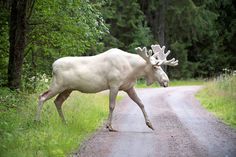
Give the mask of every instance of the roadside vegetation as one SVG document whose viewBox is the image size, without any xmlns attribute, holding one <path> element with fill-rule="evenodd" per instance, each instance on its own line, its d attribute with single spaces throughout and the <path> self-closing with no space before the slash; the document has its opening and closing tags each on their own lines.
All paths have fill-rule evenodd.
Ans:
<svg viewBox="0 0 236 157">
<path fill-rule="evenodd" d="M 189 85 L 187 86 L 196 85 L 203 85 L 205 81 L 202 79 L 190 79 L 186 80 L 170 80 L 169 86 L 171 87 L 172 86 L 185 86 Z M 155 83 L 150 86 L 147 86 L 145 81 L 143 80 L 138 80 L 136 85 L 134 86 L 137 88 L 147 88 L 160 87 L 158 83 Z"/>
<path fill-rule="evenodd" d="M 221 119 L 227 124 L 231 125 L 232 127 L 236 128 L 236 77 L 235 72 L 230 74 L 226 74 L 226 73 L 215 79 L 206 83 L 206 84 L 205 88 L 200 91 L 197 95 L 197 97 L 200 101 L 203 106 L 211 112 Z"/>
<path fill-rule="evenodd" d="M 64 113 L 68 124 L 66 126 L 61 122 L 52 99 L 44 104 L 43 111 L 41 119 L 41 123 L 35 123 L 34 118 L 36 111 L 38 96 L 40 92 L 33 94 L 26 94 L 26 92 L 20 92 L 12 91 L 7 88 L 0 88 L 0 144 L 0 156 L 7 156 L 32 157 L 36 156 L 39 157 L 50 156 L 54 157 L 65 156 L 77 149 L 79 144 L 102 124 L 107 117 L 108 111 L 108 100 L 106 94 L 84 94 L 77 92 L 73 92 L 63 106 Z"/>
</svg>

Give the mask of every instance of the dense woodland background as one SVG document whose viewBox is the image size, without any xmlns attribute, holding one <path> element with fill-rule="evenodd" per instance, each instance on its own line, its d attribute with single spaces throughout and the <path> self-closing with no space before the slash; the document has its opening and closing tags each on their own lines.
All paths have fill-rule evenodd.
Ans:
<svg viewBox="0 0 236 157">
<path fill-rule="evenodd" d="M 175 79 L 198 78 L 207 78 L 217 76 L 226 68 L 231 70 L 236 69 L 236 38 L 235 34 L 236 30 L 236 10 L 232 0 L 89 0 L 0 0 L 0 86 L 7 86 L 13 89 L 20 89 L 34 90 L 38 79 L 45 75 L 51 75 L 51 64 L 58 58 L 66 56 L 94 55 L 105 51 L 112 47 L 116 47 L 124 50 L 133 53 L 135 47 L 149 46 L 158 43 L 165 46 L 172 51 L 171 55 L 179 60 L 179 66 L 166 69 L 170 77 Z"/>
</svg>

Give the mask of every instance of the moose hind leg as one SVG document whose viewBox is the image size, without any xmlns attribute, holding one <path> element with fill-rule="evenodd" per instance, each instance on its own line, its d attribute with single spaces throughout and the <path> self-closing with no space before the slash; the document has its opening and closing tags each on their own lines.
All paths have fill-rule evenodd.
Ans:
<svg viewBox="0 0 236 157">
<path fill-rule="evenodd" d="M 43 103 L 49 99 L 53 97 L 57 94 L 57 92 L 53 92 L 50 90 L 49 90 L 45 92 L 39 96 L 38 106 L 36 115 L 35 120 L 38 121 L 40 120 L 40 116 L 42 111 Z"/>
<path fill-rule="evenodd" d="M 73 90 L 66 90 L 64 91 L 58 95 L 54 102 L 57 109 L 59 115 L 63 122 L 66 123 L 62 110 L 62 108 L 61 108 L 64 101 L 68 98 L 72 91 Z"/>
<path fill-rule="evenodd" d="M 116 101 L 116 97 L 118 93 L 118 89 L 115 88 L 113 89 L 114 88 L 110 89 L 109 100 L 109 111 L 108 122 L 106 126 L 107 127 L 109 131 L 114 131 L 112 132 L 117 131 L 112 128 L 112 119 L 113 111 L 115 107 Z"/>
</svg>

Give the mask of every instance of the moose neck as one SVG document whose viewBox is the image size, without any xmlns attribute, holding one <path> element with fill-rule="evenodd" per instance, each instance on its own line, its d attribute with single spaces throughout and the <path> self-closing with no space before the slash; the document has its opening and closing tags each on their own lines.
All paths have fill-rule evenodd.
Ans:
<svg viewBox="0 0 236 157">
<path fill-rule="evenodd" d="M 131 77 L 133 77 L 133 79 L 137 79 L 142 77 L 146 77 L 146 76 L 148 72 L 151 68 L 144 59 L 139 56 L 140 55 L 135 55 L 135 57 L 133 61 L 131 58 L 130 63 L 133 69 L 133 73 L 132 71 Z"/>
</svg>

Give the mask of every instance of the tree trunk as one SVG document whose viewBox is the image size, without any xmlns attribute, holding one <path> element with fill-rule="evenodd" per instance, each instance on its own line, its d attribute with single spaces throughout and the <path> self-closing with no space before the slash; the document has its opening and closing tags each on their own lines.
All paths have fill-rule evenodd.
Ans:
<svg viewBox="0 0 236 157">
<path fill-rule="evenodd" d="M 157 34 L 158 36 L 158 41 L 161 46 L 164 46 L 165 44 L 165 15 L 166 9 L 165 0 L 160 0 L 160 6 L 159 11 L 160 9 L 158 20 L 159 18 L 158 23 L 158 32 L 157 30 L 158 34 Z"/>
<path fill-rule="evenodd" d="M 24 52 L 26 40 L 26 18 L 27 0 L 13 0 L 12 3 L 11 7 L 11 11 L 9 27 L 9 39 L 10 45 L 9 54 L 8 75 L 8 87 L 12 89 L 17 89 L 20 87 L 21 77 L 22 68 L 24 56 Z"/>
<path fill-rule="evenodd" d="M 165 22 L 166 6 L 166 0 L 162 0 L 158 1 L 160 2 L 160 10 L 158 20 L 159 18 L 158 22 L 159 20 L 158 25 L 158 29 L 157 33 L 158 31 L 157 37 L 158 35 L 158 41 L 161 46 L 164 46 L 164 44 L 167 48 L 166 44 L 167 45 L 165 42 Z M 168 66 L 164 65 L 162 67 L 165 72 L 167 71 L 167 67 Z"/>
</svg>

